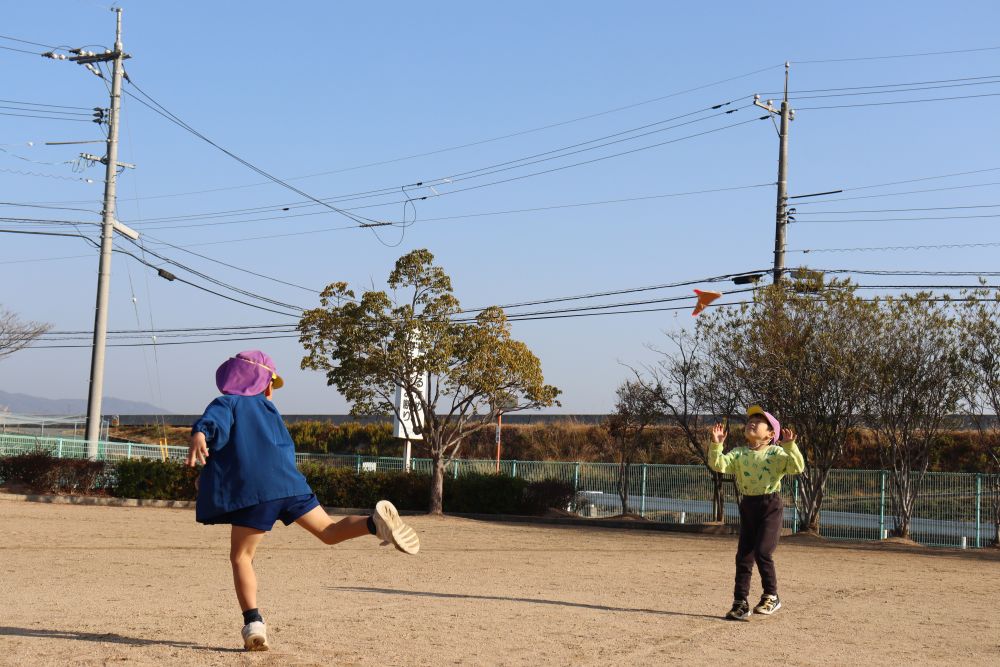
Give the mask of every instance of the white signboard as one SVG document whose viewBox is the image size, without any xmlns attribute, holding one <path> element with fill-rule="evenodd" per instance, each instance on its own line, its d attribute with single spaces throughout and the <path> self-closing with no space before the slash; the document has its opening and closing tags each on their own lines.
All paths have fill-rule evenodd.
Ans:
<svg viewBox="0 0 1000 667">
<path fill-rule="evenodd" d="M 419 405 L 413 405 L 402 386 L 397 386 L 395 398 L 395 405 L 399 416 L 394 418 L 393 437 L 409 440 L 422 440 L 422 434 L 413 432 L 415 423 L 422 431 L 423 423 L 423 412 Z M 414 384 L 418 394 L 426 399 L 426 374 L 420 374 L 414 378 Z"/>
</svg>

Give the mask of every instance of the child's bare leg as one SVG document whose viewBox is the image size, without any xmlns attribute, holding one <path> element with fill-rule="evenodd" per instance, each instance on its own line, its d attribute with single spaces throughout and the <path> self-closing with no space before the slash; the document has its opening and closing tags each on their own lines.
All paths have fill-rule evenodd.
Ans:
<svg viewBox="0 0 1000 667">
<path fill-rule="evenodd" d="M 265 531 L 242 526 L 232 525 L 230 559 L 233 571 L 234 584 L 241 610 L 245 611 L 257 608 L 257 581 L 252 562 L 257 547 L 265 535 Z"/>
<path fill-rule="evenodd" d="M 348 516 L 335 523 L 321 507 L 315 507 L 297 520 L 295 522 L 317 537 L 326 544 L 333 545 L 351 539 L 371 534 L 368 525 L 369 516 Z"/>
</svg>

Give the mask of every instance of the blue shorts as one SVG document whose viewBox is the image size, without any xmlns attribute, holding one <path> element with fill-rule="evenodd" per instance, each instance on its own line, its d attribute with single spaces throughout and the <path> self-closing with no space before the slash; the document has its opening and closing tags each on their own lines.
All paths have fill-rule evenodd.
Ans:
<svg viewBox="0 0 1000 667">
<path fill-rule="evenodd" d="M 287 526 L 320 505 L 315 494 L 307 494 L 268 501 L 229 512 L 214 518 L 206 523 L 217 524 L 230 524 L 265 531 L 270 531 L 275 522 L 279 519 Z"/>
</svg>

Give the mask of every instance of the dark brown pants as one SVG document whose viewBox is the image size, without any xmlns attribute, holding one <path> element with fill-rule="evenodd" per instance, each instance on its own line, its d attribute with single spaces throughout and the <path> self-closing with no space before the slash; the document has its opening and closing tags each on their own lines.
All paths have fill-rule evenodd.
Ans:
<svg viewBox="0 0 1000 667">
<path fill-rule="evenodd" d="M 777 578 L 773 559 L 773 555 L 778 543 L 783 517 L 783 503 L 779 493 L 760 496 L 744 496 L 739 505 L 741 521 L 737 554 L 734 599 L 743 600 L 748 598 L 754 562 L 756 562 L 765 594 L 777 595 Z"/>
</svg>

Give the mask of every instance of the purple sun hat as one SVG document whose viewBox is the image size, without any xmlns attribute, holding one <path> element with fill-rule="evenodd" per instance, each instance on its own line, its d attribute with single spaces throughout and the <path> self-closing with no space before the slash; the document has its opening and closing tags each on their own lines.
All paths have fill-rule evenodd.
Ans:
<svg viewBox="0 0 1000 667">
<path fill-rule="evenodd" d="M 276 365 L 270 356 L 259 350 L 248 350 L 240 353 L 225 361 L 216 371 L 216 383 L 219 390 L 224 394 L 246 396 L 253 396 L 264 392 L 270 382 L 274 389 L 282 387 L 284 383 L 282 378 L 276 373 Z"/>
<path fill-rule="evenodd" d="M 776 444 L 779 442 L 781 434 L 781 428 L 780 423 L 774 416 L 767 412 L 759 405 L 754 405 L 747 409 L 747 416 L 748 418 L 755 415 L 759 415 L 764 417 L 770 425 L 774 434 L 772 439 L 772 443 Z"/>
</svg>

